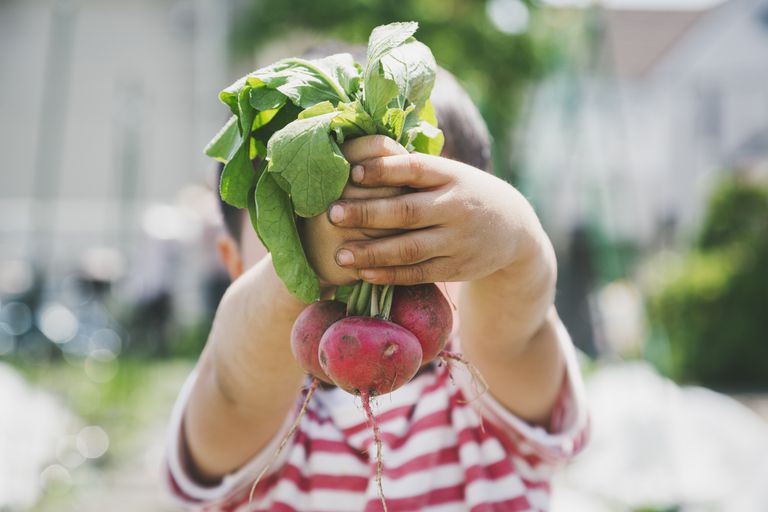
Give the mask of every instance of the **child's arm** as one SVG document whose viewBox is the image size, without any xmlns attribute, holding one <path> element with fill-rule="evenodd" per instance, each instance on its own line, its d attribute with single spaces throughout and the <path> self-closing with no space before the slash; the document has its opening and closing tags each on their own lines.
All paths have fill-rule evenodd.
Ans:
<svg viewBox="0 0 768 512">
<path fill-rule="evenodd" d="M 212 482 L 246 462 L 265 446 L 279 429 L 294 403 L 303 379 L 303 373 L 291 355 L 288 341 L 293 322 L 306 305 L 289 293 L 274 271 L 270 257 L 266 257 L 247 270 L 230 286 L 219 305 L 209 339 L 198 365 L 198 376 L 188 401 L 184 417 L 184 437 L 191 464 L 190 470 L 199 482 Z"/>
<path fill-rule="evenodd" d="M 275 273 L 270 257 L 265 257 L 237 278 L 227 291 L 218 308 L 208 341 L 197 368 L 198 374 L 184 413 L 184 441 L 195 479 L 202 482 L 212 482 L 240 467 L 268 444 L 280 429 L 295 403 L 304 375 L 291 354 L 289 339 L 293 323 L 306 305 L 291 295 Z M 359 240 L 389 234 L 393 231 L 345 229 L 333 226 L 323 215 L 302 222 L 302 236 L 309 257 L 322 281 L 329 286 L 355 282 L 356 274 L 353 270 L 339 268 L 334 262 L 334 254 L 338 246 L 348 240 Z M 373 155 L 407 154 L 404 148 L 391 139 L 377 136 L 373 143 L 344 146 L 344 154 L 351 163 Z M 365 189 L 346 187 L 343 197 L 356 198 L 389 196 L 399 193 L 399 189 L 389 188 Z M 240 248 L 242 252 L 258 241 L 249 225 L 244 227 Z"/>
<path fill-rule="evenodd" d="M 407 228 L 403 234 L 370 241 L 343 244 L 336 258 L 342 264 L 342 254 L 351 254 L 355 261 L 344 266 L 357 269 L 361 277 L 373 283 L 413 284 L 422 282 L 463 281 L 460 310 L 460 333 L 463 353 L 480 370 L 497 400 L 520 417 L 534 423 L 546 423 L 562 383 L 564 362 L 555 332 L 558 321 L 553 304 L 556 274 L 554 251 L 531 206 L 519 192 L 506 182 L 461 163 L 443 158 L 414 154 L 371 158 L 362 162 L 362 169 L 353 170 L 353 180 L 364 186 L 407 186 L 416 189 L 414 193 L 385 199 L 337 202 L 330 210 L 329 217 L 337 226 L 367 228 Z M 365 137 L 348 143 L 365 144 Z"/>
</svg>

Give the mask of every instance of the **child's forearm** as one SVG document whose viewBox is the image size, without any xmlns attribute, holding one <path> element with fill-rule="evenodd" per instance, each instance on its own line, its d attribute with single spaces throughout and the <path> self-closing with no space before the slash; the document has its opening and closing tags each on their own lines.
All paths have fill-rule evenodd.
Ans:
<svg viewBox="0 0 768 512">
<path fill-rule="evenodd" d="M 556 263 L 553 249 L 537 220 L 533 216 L 530 223 L 524 222 L 520 225 L 526 231 L 516 238 L 519 242 L 512 263 L 486 277 L 462 285 L 460 333 L 464 355 L 478 368 L 490 387 L 489 391 L 504 405 L 521 418 L 537 424 L 546 425 L 552 408 L 562 384 L 564 361 L 557 332 L 559 320 L 553 305 L 556 275 Z"/>
<path fill-rule="evenodd" d="M 484 348 L 498 355 L 513 357 L 522 351 L 542 326 L 554 301 L 556 277 L 556 259 L 551 243 L 533 216 L 530 221 L 530 228 L 520 228 L 526 232 L 518 237 L 519 241 L 511 264 L 483 278 L 466 283 L 462 288 L 462 305 L 469 305 L 471 313 L 461 320 L 477 323 L 475 327 L 489 335 L 482 337 Z"/>
<path fill-rule="evenodd" d="M 198 366 L 199 375 L 189 400 L 184 420 L 184 434 L 193 469 L 200 480 L 213 481 L 240 466 L 267 444 L 281 426 L 292 406 L 304 375 L 292 356 L 289 343 L 291 329 L 294 321 L 305 305 L 289 293 L 275 273 L 269 255 L 237 279 L 228 289 L 219 306 L 207 345 Z"/>
</svg>

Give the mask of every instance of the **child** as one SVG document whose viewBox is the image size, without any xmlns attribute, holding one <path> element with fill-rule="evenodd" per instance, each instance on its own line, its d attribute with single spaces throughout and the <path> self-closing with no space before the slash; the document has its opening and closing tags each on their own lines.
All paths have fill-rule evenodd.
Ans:
<svg viewBox="0 0 768 512">
<path fill-rule="evenodd" d="M 484 171 L 490 168 L 489 135 L 476 109 L 452 76 L 440 71 L 432 97 L 446 142 L 442 158 L 408 154 L 401 145 L 383 136 L 367 136 L 347 142 L 342 149 L 352 166 L 351 183 L 326 214 L 301 222 L 300 228 L 308 255 L 326 291 L 361 278 L 373 283 L 461 282 L 452 297 L 458 301 L 452 350 L 460 351 L 481 373 L 490 388 L 480 396 L 464 368 L 433 364 L 425 368 L 409 384 L 374 401 L 383 439 L 383 488 L 390 511 L 536 511 L 548 509 L 549 483 L 554 467 L 574 455 L 584 443 L 587 426 L 581 379 L 571 342 L 553 307 L 556 267 L 553 249 L 530 205 L 514 187 Z M 270 461 L 296 416 L 303 397 L 299 391 L 307 379 L 291 355 L 289 339 L 292 323 L 306 305 L 291 295 L 281 282 L 244 213 L 224 207 L 229 234 L 218 246 L 233 281 L 219 305 L 207 345 L 174 408 L 167 462 L 167 483 L 180 502 L 210 510 L 381 511 L 376 482 L 376 447 L 358 399 L 334 387 L 318 388 L 298 429 L 255 490 L 252 504 L 248 497 L 253 480 Z"/>
</svg>

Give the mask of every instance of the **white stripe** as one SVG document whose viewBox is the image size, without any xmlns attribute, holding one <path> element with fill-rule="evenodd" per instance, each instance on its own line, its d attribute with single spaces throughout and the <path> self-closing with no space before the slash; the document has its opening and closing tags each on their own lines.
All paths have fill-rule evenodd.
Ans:
<svg viewBox="0 0 768 512">
<path fill-rule="evenodd" d="M 472 506 L 484 503 L 507 500 L 526 495 L 526 488 L 519 476 L 515 474 L 511 474 L 506 477 L 494 480 L 480 479 L 474 481 L 467 485 L 465 489 L 465 499 L 468 505 Z"/>
<path fill-rule="evenodd" d="M 340 389 L 333 389 L 329 390 L 322 390 L 314 396 L 320 402 L 324 409 L 328 410 L 335 423 L 342 429 L 353 427 L 365 421 L 365 415 L 358 398 L 351 395 Z M 410 406 L 420 401 L 420 397 L 423 389 L 435 381 L 435 374 L 427 373 L 415 379 L 408 384 L 392 392 L 378 397 L 374 399 L 378 405 L 379 415 L 389 410 L 404 406 Z"/>
<path fill-rule="evenodd" d="M 475 466 L 473 465 L 487 466 L 508 458 L 509 456 L 504 450 L 498 440 L 491 438 L 482 443 L 470 442 L 463 443 L 459 446 L 460 460 L 465 467 Z"/>
<path fill-rule="evenodd" d="M 512 461 L 515 468 L 522 478 L 532 481 L 547 481 L 551 479 L 554 473 L 554 467 L 547 464 L 539 464 L 534 467 L 521 458 L 516 457 L 512 459 Z"/>
<path fill-rule="evenodd" d="M 451 410 L 451 420 L 457 432 L 458 432 L 467 428 L 475 428 L 480 426 L 481 422 L 480 416 L 476 410 L 470 406 L 465 404 L 466 405 L 458 405 Z"/>
<path fill-rule="evenodd" d="M 550 498 L 548 492 L 544 490 L 540 489 L 530 489 L 527 494 L 528 500 L 531 506 L 539 510 L 549 510 L 550 506 Z"/>
<path fill-rule="evenodd" d="M 464 470 L 460 464 L 449 464 L 436 467 L 423 471 L 415 472 L 396 480 L 392 480 L 386 477 L 382 477 L 382 484 L 385 491 L 385 496 L 395 499 L 400 498 L 408 498 L 428 493 L 432 490 L 461 484 L 464 480 Z"/>
<path fill-rule="evenodd" d="M 462 502 L 460 503 L 447 503 L 434 506 L 427 507 L 421 510 L 425 512 L 466 512 L 467 509 L 465 504 Z"/>
<path fill-rule="evenodd" d="M 340 476 L 357 476 L 364 474 L 368 471 L 368 465 L 352 454 L 342 453 L 336 453 L 320 451 L 313 451 L 307 459 L 305 447 L 301 444 L 296 444 L 291 447 L 289 456 L 287 462 L 297 467 L 302 475 L 307 476 L 314 474 L 322 474 Z"/>
<path fill-rule="evenodd" d="M 346 441 L 344 435 L 336 426 L 329 422 L 321 423 L 311 418 L 305 417 L 301 423 L 301 430 L 312 440 L 323 440 L 336 442 L 337 441 Z"/>
<path fill-rule="evenodd" d="M 254 501 L 255 508 L 269 510 L 276 501 L 285 503 L 298 510 L 310 510 L 314 512 L 358 512 L 363 510 L 367 498 L 364 494 L 355 492 L 335 490 L 314 489 L 308 493 L 301 491 L 292 480 L 281 480 L 270 494 L 259 501 Z M 240 511 L 247 511 L 251 510 L 247 502 L 236 510 Z"/>
<path fill-rule="evenodd" d="M 402 446 L 397 449 L 393 450 L 384 445 L 383 451 L 384 461 L 387 466 L 394 467 L 398 467 L 414 459 L 423 455 L 436 452 L 444 448 L 455 446 L 457 445 L 457 439 L 456 434 L 450 426 L 444 427 L 437 427 L 420 432 L 410 437 Z M 375 444 L 370 442 L 369 450 L 374 450 L 370 453 L 375 453 Z"/>
</svg>

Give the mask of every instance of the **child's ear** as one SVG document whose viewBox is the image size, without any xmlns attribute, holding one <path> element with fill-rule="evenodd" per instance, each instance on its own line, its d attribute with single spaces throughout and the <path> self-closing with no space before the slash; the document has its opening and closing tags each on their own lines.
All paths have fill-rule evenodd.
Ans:
<svg viewBox="0 0 768 512">
<path fill-rule="evenodd" d="M 233 281 L 243 273 L 243 262 L 238 245 L 230 235 L 222 235 L 217 242 L 217 248 L 222 261 L 224 264 L 230 277 Z"/>
</svg>

